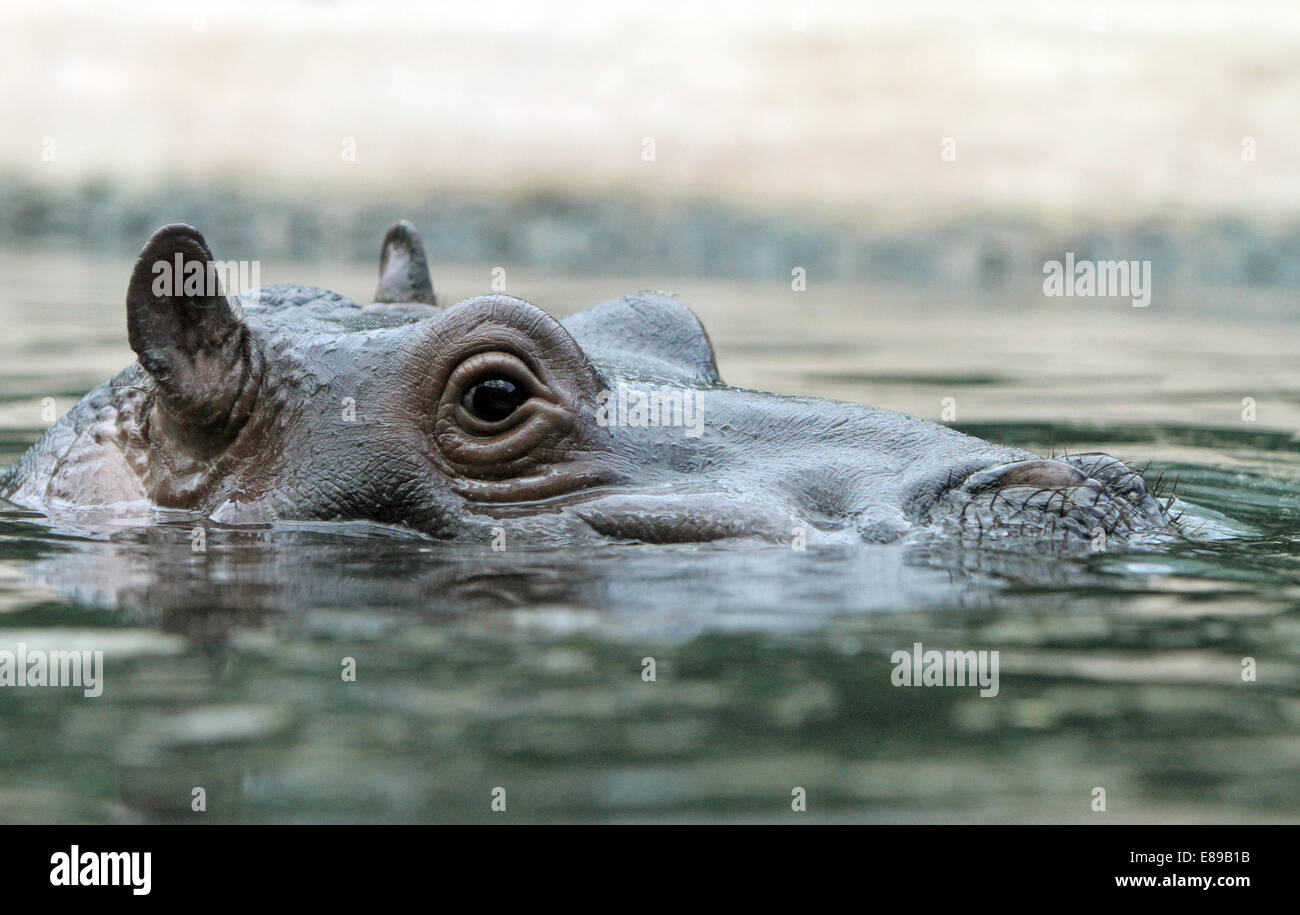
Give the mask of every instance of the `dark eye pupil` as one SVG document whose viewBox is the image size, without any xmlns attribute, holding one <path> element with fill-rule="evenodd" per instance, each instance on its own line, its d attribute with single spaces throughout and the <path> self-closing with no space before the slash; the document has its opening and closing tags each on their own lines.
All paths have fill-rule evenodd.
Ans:
<svg viewBox="0 0 1300 915">
<path fill-rule="evenodd" d="M 524 392 L 512 382 L 504 379 L 495 378 L 476 383 L 467 390 L 462 400 L 462 405 L 472 415 L 485 422 L 495 422 L 504 419 L 514 412 L 526 398 Z"/>
</svg>

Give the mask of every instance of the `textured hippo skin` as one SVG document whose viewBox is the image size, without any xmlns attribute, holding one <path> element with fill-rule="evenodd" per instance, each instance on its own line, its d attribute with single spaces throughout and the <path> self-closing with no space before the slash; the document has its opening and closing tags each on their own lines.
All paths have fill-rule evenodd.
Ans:
<svg viewBox="0 0 1300 915">
<path fill-rule="evenodd" d="M 419 236 L 402 221 L 383 240 L 379 289 L 368 307 L 316 287 L 274 286 L 226 297 L 218 287 L 158 289 L 160 263 L 212 271 L 213 256 L 199 231 L 184 225 L 163 226 L 144 245 L 127 287 L 128 334 L 139 361 L 86 395 L 35 444 L 0 484 L 0 495 L 20 506 L 49 513 L 93 507 L 145 518 L 171 508 L 217 524 L 362 520 L 405 526 L 439 538 L 488 543 L 495 537 L 547 544 L 635 541 L 891 542 L 909 537 L 1086 548 L 1099 541 L 1135 543 L 1176 533 L 1176 527 L 1135 470 L 1104 454 L 1052 459 L 982 441 L 930 421 L 867 406 L 736 389 L 721 383 L 709 336 L 693 313 L 670 295 L 645 291 L 598 305 L 560 322 L 523 300 L 491 294 L 439 309 Z"/>
</svg>

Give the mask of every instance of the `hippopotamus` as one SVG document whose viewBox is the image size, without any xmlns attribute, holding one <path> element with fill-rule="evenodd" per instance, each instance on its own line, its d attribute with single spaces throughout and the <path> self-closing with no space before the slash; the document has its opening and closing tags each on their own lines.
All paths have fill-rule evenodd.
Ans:
<svg viewBox="0 0 1300 915">
<path fill-rule="evenodd" d="M 645 291 L 602 303 L 560 321 L 523 299 L 492 293 L 440 308 L 418 233 L 403 220 L 382 240 L 379 285 L 367 306 L 324 289 L 285 284 L 225 295 L 205 237 L 187 224 L 162 226 L 142 248 L 126 288 L 127 332 L 138 361 L 90 392 L 44 434 L 0 484 L 0 495 L 17 505 L 48 513 L 92 507 L 125 517 L 194 519 L 220 525 L 361 520 L 402 526 L 441 540 L 559 545 L 628 542 L 888 543 L 911 538 L 982 544 L 1081 547 L 1154 542 L 1177 532 L 1176 521 L 1135 469 L 1100 453 L 1049 458 L 981 440 L 937 423 L 869 406 L 735 388 L 722 383 L 709 335 L 694 313 L 669 293 Z M 194 284 L 158 282 L 171 269 Z"/>
</svg>

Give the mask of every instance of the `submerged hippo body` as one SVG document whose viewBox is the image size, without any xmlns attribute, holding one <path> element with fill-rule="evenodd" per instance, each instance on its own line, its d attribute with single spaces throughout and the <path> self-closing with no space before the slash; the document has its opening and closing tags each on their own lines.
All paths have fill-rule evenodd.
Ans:
<svg viewBox="0 0 1300 915">
<path fill-rule="evenodd" d="M 400 222 L 384 239 L 379 292 L 367 308 L 321 289 L 279 285 L 227 298 L 216 288 L 159 290 L 159 263 L 211 271 L 212 256 L 199 232 L 185 225 L 160 228 L 140 253 L 127 294 L 129 338 L 140 361 L 88 394 L 34 445 L 0 487 L 12 503 L 46 512 L 104 506 L 124 515 L 176 508 L 220 524 L 359 519 L 401 525 L 444 539 L 552 543 L 603 541 L 691 542 L 732 539 L 889 542 L 912 537 L 1076 546 L 1159 539 L 1175 531 L 1164 506 L 1148 493 L 1139 474 L 1113 458 L 1097 455 L 1050 460 L 976 439 L 937 424 L 873 407 L 734 389 L 721 383 L 708 335 L 691 311 L 666 294 L 641 293 L 601 304 L 560 322 L 525 301 L 496 294 L 438 309 L 418 236 Z"/>
</svg>

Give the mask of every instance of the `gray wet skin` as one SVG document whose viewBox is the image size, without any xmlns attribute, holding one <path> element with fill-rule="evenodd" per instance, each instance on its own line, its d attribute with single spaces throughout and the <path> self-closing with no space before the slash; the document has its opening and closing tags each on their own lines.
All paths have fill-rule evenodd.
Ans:
<svg viewBox="0 0 1300 915">
<path fill-rule="evenodd" d="M 439 309 L 418 234 L 403 221 L 383 239 L 379 290 L 367 308 L 321 288 L 277 286 L 238 295 L 155 295 L 155 265 L 214 261 L 202 235 L 190 226 L 170 225 L 155 232 L 139 256 L 127 292 L 129 339 L 140 361 L 88 394 L 30 449 L 0 489 L 0 495 L 21 506 L 48 512 L 101 506 L 122 517 L 177 508 L 218 523 L 365 520 L 401 525 L 445 539 L 560 545 L 615 541 L 682 542 L 752 539 L 780 542 L 890 542 L 909 537 L 992 544 L 1085 546 L 1160 540 L 1176 527 L 1137 473 L 1111 457 L 1091 455 L 1052 460 L 983 441 L 914 417 L 864 406 L 736 389 L 721 383 L 708 334 L 691 311 L 667 294 L 644 292 L 603 303 L 560 322 L 525 301 L 503 295 L 481 296 Z M 659 425 L 634 425 L 639 414 L 609 410 L 609 393 L 622 390 L 629 405 L 652 392 L 682 397 L 687 410 Z"/>
</svg>

